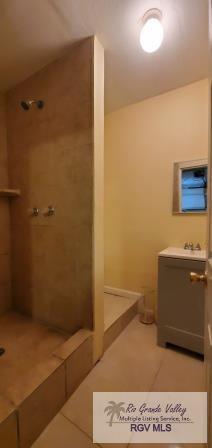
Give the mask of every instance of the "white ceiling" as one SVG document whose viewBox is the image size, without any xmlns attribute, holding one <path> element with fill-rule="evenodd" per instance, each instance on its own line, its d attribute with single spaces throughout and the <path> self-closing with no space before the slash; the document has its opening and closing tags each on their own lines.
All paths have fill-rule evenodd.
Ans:
<svg viewBox="0 0 212 448">
<path fill-rule="evenodd" d="M 105 48 L 106 64 L 105 77 L 106 111 L 111 111 L 121 107 L 203 78 L 207 76 L 208 20 L 208 0 L 0 0 L 0 90 L 7 90 L 62 54 L 64 50 L 74 41 L 93 34 L 97 35 Z M 153 54 L 145 54 L 141 49 L 139 43 L 139 20 L 148 8 L 156 7 L 162 10 L 165 35 L 164 43 L 159 51 Z"/>
</svg>

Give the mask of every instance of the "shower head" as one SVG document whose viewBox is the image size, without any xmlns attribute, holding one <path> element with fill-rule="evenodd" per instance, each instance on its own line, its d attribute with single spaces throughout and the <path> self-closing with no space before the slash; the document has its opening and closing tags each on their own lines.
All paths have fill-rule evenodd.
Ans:
<svg viewBox="0 0 212 448">
<path fill-rule="evenodd" d="M 33 99 L 33 100 L 20 101 L 22 102 L 20 103 L 22 108 L 26 111 L 28 111 L 33 103 L 34 104 L 36 105 L 38 109 L 42 109 L 44 106 L 44 101 L 42 100 L 37 100 Z"/>
</svg>

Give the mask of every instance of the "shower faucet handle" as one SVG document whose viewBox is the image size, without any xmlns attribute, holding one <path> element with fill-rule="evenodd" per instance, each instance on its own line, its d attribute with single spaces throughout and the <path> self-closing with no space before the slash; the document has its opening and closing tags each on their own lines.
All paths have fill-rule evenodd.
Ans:
<svg viewBox="0 0 212 448">
<path fill-rule="evenodd" d="M 55 215 L 55 208 L 54 207 L 50 205 L 49 207 L 48 205 L 47 216 L 51 216 Z"/>
<path fill-rule="evenodd" d="M 31 213 L 32 216 L 37 217 L 39 214 L 39 209 L 37 207 L 33 207 Z"/>
</svg>

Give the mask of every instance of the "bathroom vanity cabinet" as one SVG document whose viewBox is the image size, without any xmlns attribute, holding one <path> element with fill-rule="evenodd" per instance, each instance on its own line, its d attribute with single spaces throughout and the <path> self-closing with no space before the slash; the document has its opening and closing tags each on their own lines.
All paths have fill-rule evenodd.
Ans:
<svg viewBox="0 0 212 448">
<path fill-rule="evenodd" d="M 196 272 L 201 274 L 205 272 L 205 251 L 196 252 L 188 251 L 181 249 L 169 248 L 159 254 L 158 261 L 158 345 L 164 346 L 169 343 L 203 354 L 204 350 L 204 327 L 205 289 L 202 283 L 191 284 L 190 280 L 190 272 Z"/>
</svg>

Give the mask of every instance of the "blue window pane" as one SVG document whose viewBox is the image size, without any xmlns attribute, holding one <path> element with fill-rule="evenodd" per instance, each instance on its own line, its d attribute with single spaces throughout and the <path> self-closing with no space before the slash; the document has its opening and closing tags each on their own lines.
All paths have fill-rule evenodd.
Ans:
<svg viewBox="0 0 212 448">
<path fill-rule="evenodd" d="M 182 211 L 205 211 L 207 208 L 207 166 L 202 168 L 198 168 L 186 170 L 182 170 L 182 182 L 181 187 L 182 191 L 181 204 Z"/>
</svg>

